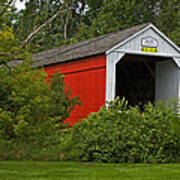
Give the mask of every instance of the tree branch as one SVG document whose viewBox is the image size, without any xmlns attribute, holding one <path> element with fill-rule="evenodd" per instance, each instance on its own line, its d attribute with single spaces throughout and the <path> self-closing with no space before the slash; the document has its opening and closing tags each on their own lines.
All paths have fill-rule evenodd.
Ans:
<svg viewBox="0 0 180 180">
<path fill-rule="evenodd" d="M 67 1 L 65 0 L 64 1 L 64 2 L 60 7 L 57 13 L 53 15 L 53 16 L 40 26 L 37 28 L 32 32 L 31 32 L 22 44 L 21 47 L 24 48 L 26 44 L 30 41 L 32 37 L 40 31 L 49 24 L 60 15 L 61 11 L 64 7 Z"/>
<path fill-rule="evenodd" d="M 71 17 L 72 19 L 72 9 L 75 3 L 75 2 L 76 1 L 72 0 L 71 8 L 68 8 L 67 14 L 64 25 L 64 38 L 66 41 L 67 37 L 67 30 L 69 23 Z"/>
<path fill-rule="evenodd" d="M 69 10 L 65 21 L 64 30 L 64 38 L 66 41 L 67 37 L 67 30 L 70 18 L 71 14 L 71 10 Z"/>
</svg>

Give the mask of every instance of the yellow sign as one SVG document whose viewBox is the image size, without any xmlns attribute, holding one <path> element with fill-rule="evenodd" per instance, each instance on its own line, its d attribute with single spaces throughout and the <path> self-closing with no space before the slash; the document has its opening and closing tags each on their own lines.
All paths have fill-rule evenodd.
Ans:
<svg viewBox="0 0 180 180">
<path fill-rule="evenodd" d="M 157 53 L 158 51 L 158 49 L 156 48 L 143 47 L 140 49 L 144 52 L 151 53 Z"/>
</svg>

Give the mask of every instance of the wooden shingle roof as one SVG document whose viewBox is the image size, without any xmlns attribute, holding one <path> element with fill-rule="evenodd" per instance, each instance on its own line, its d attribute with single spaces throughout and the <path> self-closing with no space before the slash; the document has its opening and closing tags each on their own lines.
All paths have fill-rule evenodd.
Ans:
<svg viewBox="0 0 180 180">
<path fill-rule="evenodd" d="M 91 39 L 83 41 L 81 41 L 78 43 L 70 45 L 65 45 L 60 47 L 34 54 L 33 57 L 35 61 L 33 64 L 34 67 L 40 67 L 55 64 L 73 60 L 82 58 L 87 57 L 103 54 L 110 49 L 116 45 L 122 42 L 136 33 L 141 30 L 148 26 L 150 24 L 145 24 L 137 26 L 131 28 L 116 32 L 111 33 Z"/>
</svg>

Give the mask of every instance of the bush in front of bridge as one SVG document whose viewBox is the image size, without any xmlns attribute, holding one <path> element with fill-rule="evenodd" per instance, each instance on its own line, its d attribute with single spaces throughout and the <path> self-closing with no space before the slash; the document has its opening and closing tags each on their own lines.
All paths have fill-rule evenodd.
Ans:
<svg viewBox="0 0 180 180">
<path fill-rule="evenodd" d="M 50 79 L 43 70 L 38 69 L 38 70 L 31 68 L 29 61 L 23 63 L 15 66 L 2 65 L 0 68 L 0 160 L 25 160 L 40 159 L 40 153 L 42 157 L 48 154 L 52 154 L 51 151 L 55 151 L 59 142 L 60 132 L 65 126 L 63 122 L 70 114 L 75 105 L 80 104 L 78 97 L 72 97 L 69 89 L 65 89 L 64 76 L 57 71 Z"/>
<path fill-rule="evenodd" d="M 109 103 L 108 108 L 102 107 L 99 112 L 91 114 L 84 120 L 74 126 L 65 139 L 63 147 L 66 159 L 81 161 L 113 163 L 167 163 L 178 162 L 180 159 L 180 119 L 177 112 L 176 114 L 177 107 L 177 103 L 170 103 L 164 104 L 160 102 L 155 106 L 149 102 L 142 113 L 138 106 L 134 107 L 128 107 L 128 102 L 123 99 L 123 100 L 116 99 L 115 101 Z"/>
</svg>

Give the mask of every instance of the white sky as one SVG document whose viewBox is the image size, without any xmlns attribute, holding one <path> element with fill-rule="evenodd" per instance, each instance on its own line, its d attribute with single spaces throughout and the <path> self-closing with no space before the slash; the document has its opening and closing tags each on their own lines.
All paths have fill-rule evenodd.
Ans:
<svg viewBox="0 0 180 180">
<path fill-rule="evenodd" d="M 16 0 L 16 1 L 15 5 L 18 10 L 24 9 L 25 7 L 25 3 L 20 2 L 20 0 Z"/>
</svg>

